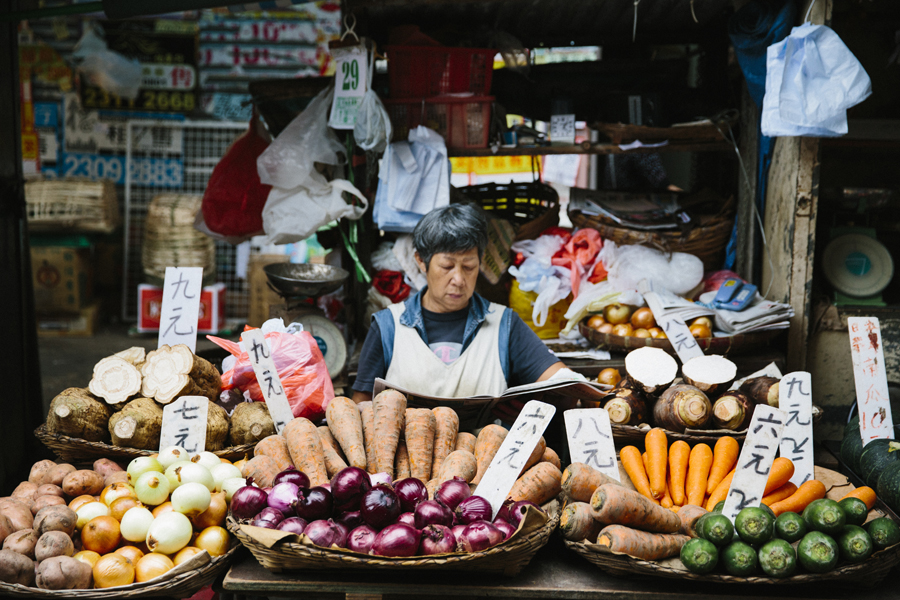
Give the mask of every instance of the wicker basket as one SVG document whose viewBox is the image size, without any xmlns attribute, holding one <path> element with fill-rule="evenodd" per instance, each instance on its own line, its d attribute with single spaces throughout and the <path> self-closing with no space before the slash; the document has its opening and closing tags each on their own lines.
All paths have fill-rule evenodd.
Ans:
<svg viewBox="0 0 900 600">
<path fill-rule="evenodd" d="M 111 180 L 92 181 L 86 179 L 32 180 L 25 184 L 25 195 L 28 226 L 31 231 L 57 231 L 61 229 L 76 231 L 109 233 L 115 230 L 120 220 L 115 184 Z"/>
<path fill-rule="evenodd" d="M 52 432 L 47 429 L 46 424 L 42 424 L 35 431 L 35 436 L 63 462 L 80 462 L 102 458 L 129 460 L 142 456 L 150 456 L 155 451 L 110 445 L 102 442 L 93 442 Z M 212 452 L 218 456 L 230 460 L 238 460 L 248 456 L 252 457 L 255 444 L 247 444 L 227 448 Z"/>
<path fill-rule="evenodd" d="M 544 506 L 546 516 L 535 510 L 530 510 L 519 530 L 511 538 L 499 545 L 482 552 L 467 554 L 459 553 L 421 557 L 380 557 L 364 555 L 343 549 L 319 547 L 295 540 L 304 540 L 308 542 L 308 538 L 279 532 L 264 543 L 253 533 L 260 528 L 240 524 L 229 514 L 227 527 L 253 554 L 263 567 L 272 572 L 300 569 L 381 570 L 438 570 L 447 571 L 458 570 L 492 572 L 512 576 L 518 574 L 529 562 L 537 551 L 548 541 L 560 518 L 559 502 L 554 500 Z M 265 535 L 273 530 L 260 530 Z M 284 538 L 279 541 L 275 539 L 279 534 Z"/>
<path fill-rule="evenodd" d="M 516 240 L 535 239 L 546 229 L 559 224 L 559 198 L 555 189 L 541 182 L 523 183 L 511 183 L 509 184 L 490 183 L 459 188 L 458 192 L 470 200 L 477 203 L 491 216 L 504 219 L 512 223 L 516 228 Z"/>
<path fill-rule="evenodd" d="M 201 207 L 202 195 L 189 195 L 164 194 L 154 197 L 151 201 L 146 215 L 142 254 L 142 263 L 145 274 L 152 279 L 164 281 L 166 267 L 202 267 L 204 271 L 204 281 L 214 280 L 216 268 L 215 257 L 215 246 L 213 240 L 194 228 L 194 220 Z"/>
<path fill-rule="evenodd" d="M 159 582 L 138 583 L 118 588 L 71 590 L 60 590 L 56 591 L 0 582 L 0 593 L 3 597 L 93 600 L 130 600 L 166 597 L 175 598 L 189 598 L 205 586 L 213 584 L 227 570 L 241 546 L 237 543 L 233 543 L 229 551 L 224 555 L 212 558 L 209 562 L 199 567 Z"/>
<path fill-rule="evenodd" d="M 741 444 L 746 436 L 746 430 L 740 432 L 721 430 L 710 431 L 693 430 L 689 429 L 682 433 L 669 430 L 664 430 L 670 443 L 680 439 L 693 446 L 702 442 L 712 446 L 721 438 L 728 436 L 733 438 Z M 611 424 L 615 447 L 621 447 L 627 445 L 636 445 L 642 448 L 649 429 L 630 425 Z"/>
<path fill-rule="evenodd" d="M 781 333 L 781 329 L 764 331 L 751 332 L 724 337 L 696 338 L 697 344 L 706 354 L 733 355 L 750 352 L 766 346 Z M 655 338 L 644 338 L 632 336 L 621 336 L 600 332 L 587 326 L 585 319 L 578 324 L 579 331 L 594 347 L 613 351 L 626 352 L 646 346 L 662 349 L 673 356 L 677 355 L 669 339 Z"/>
</svg>

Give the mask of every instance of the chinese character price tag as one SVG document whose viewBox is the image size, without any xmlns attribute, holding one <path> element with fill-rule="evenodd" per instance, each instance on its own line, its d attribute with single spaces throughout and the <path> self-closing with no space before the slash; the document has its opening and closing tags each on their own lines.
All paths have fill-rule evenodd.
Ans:
<svg viewBox="0 0 900 600">
<path fill-rule="evenodd" d="M 574 114 L 551 115 L 550 134 L 550 138 L 552 142 L 574 144 L 576 136 L 576 120 Z"/>
<path fill-rule="evenodd" d="M 606 410 L 602 408 L 574 409 L 565 411 L 564 416 L 571 462 L 578 462 L 583 463 L 618 481 L 620 479 L 609 416 Z"/>
<path fill-rule="evenodd" d="M 276 428 L 276 432 L 280 434 L 283 429 L 294 417 L 275 365 L 270 349 L 261 330 L 254 329 L 243 332 L 241 336 L 244 348 L 247 352 L 259 385 Z"/>
<path fill-rule="evenodd" d="M 666 334 L 683 365 L 691 359 L 704 354 L 685 322 L 680 316 L 665 316 L 657 318 L 657 322 Z"/>
<path fill-rule="evenodd" d="M 862 442 L 865 447 L 872 440 L 880 438 L 894 439 L 893 426 L 886 375 L 879 320 L 873 317 L 848 317 L 848 323 L 857 402 Z"/>
<path fill-rule="evenodd" d="M 795 469 L 790 481 L 798 487 L 814 477 L 811 377 L 809 372 L 801 371 L 789 373 L 780 380 L 779 389 L 779 408 L 787 415 L 780 445 L 780 455 L 789 459 L 793 462 Z"/>
<path fill-rule="evenodd" d="M 203 267 L 166 267 L 158 342 L 158 346 L 184 344 L 188 346 L 193 353 L 196 349 L 196 344 L 203 271 Z"/>
<path fill-rule="evenodd" d="M 750 506 L 758 506 L 762 498 L 771 468 L 782 434 L 787 417 L 781 410 L 765 405 L 757 405 L 738 459 L 734 476 L 726 498 L 722 513 L 733 521 L 741 509 Z"/>
<path fill-rule="evenodd" d="M 352 130 L 355 126 L 357 114 L 363 98 L 367 89 L 368 75 L 367 51 L 364 45 L 333 49 L 335 61 L 335 86 L 329 122 L 329 126 L 336 129 Z"/>
<path fill-rule="evenodd" d="M 474 493 L 488 500 L 492 507 L 492 519 L 496 516 L 531 454 L 556 411 L 555 406 L 531 399 L 523 408 L 493 459 Z"/>
<path fill-rule="evenodd" d="M 164 406 L 159 450 L 174 446 L 180 447 L 191 453 L 199 453 L 205 449 L 209 400 L 203 396 L 183 396 Z"/>
</svg>

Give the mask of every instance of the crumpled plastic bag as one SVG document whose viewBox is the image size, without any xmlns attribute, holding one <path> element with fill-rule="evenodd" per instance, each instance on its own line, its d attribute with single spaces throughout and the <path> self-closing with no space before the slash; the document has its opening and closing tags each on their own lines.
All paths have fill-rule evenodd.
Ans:
<svg viewBox="0 0 900 600">
<path fill-rule="evenodd" d="M 72 55 L 77 64 L 77 68 L 87 79 L 91 83 L 110 93 L 126 99 L 133 100 L 138 96 L 142 81 L 142 68 L 140 62 L 135 58 L 130 59 L 117 52 L 109 50 L 106 42 L 98 33 L 95 27 L 89 27 L 74 48 Z"/>
<path fill-rule="evenodd" d="M 310 333 L 303 330 L 291 333 L 292 329 L 281 327 L 271 327 L 271 320 L 262 328 L 294 417 L 304 417 L 316 422 L 323 417 L 328 404 L 334 397 L 333 385 L 322 354 L 316 341 Z M 206 338 L 231 353 L 235 359 L 222 376 L 222 391 L 236 388 L 255 401 L 265 401 L 247 352 L 242 349 L 242 344 L 209 335 Z"/>
<path fill-rule="evenodd" d="M 638 245 L 630 245 L 620 246 L 607 239 L 598 256 L 608 271 L 608 279 L 614 290 L 638 290 L 641 279 L 646 279 L 651 282 L 654 288 L 662 287 L 675 294 L 683 296 L 693 289 L 701 282 L 704 272 L 702 261 L 694 255 L 677 252 L 668 255 L 658 250 Z"/>
<path fill-rule="evenodd" d="M 640 306 L 644 304 L 643 297 L 635 290 L 618 290 L 607 280 L 596 283 L 586 283 L 578 296 L 570 305 L 564 316 L 568 321 L 560 333 L 560 337 L 566 337 L 581 320 L 589 314 L 600 313 L 606 306 L 617 302 L 634 306 Z"/>
<path fill-rule="evenodd" d="M 389 116 L 375 90 L 369 89 L 364 95 L 358 110 L 356 121 L 353 131 L 354 139 L 357 145 L 364 150 L 380 153 L 384 151 L 392 137 L 392 128 Z"/>
<path fill-rule="evenodd" d="M 563 246 L 565 241 L 562 237 L 554 235 L 544 235 L 532 240 L 523 240 L 512 244 L 511 251 L 521 253 L 526 259 L 518 266 L 509 267 L 510 274 L 516 279 L 518 288 L 523 292 L 535 292 L 538 297 L 534 300 L 531 321 L 539 328 L 545 325 L 551 307 L 568 297 L 572 290 L 570 270 L 566 266 L 553 265 L 553 257 Z"/>
</svg>

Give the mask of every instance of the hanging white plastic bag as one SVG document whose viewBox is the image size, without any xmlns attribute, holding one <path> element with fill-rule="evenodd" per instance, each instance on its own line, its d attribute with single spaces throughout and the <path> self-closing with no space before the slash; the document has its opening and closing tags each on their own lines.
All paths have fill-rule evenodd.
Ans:
<svg viewBox="0 0 900 600">
<path fill-rule="evenodd" d="M 99 25 L 89 26 L 73 50 L 72 56 L 77 64 L 77 68 L 91 84 L 98 86 L 105 91 L 125 99 L 133 100 L 137 98 L 142 81 L 142 67 L 138 59 L 130 59 L 119 53 L 108 49 L 107 42 L 102 37 L 102 30 Z"/>
<path fill-rule="evenodd" d="M 262 213 L 263 225 L 266 235 L 266 243 L 283 244 L 298 242 L 311 236 L 322 226 L 332 221 L 344 218 L 355 220 L 361 218 L 367 207 L 366 197 L 348 181 L 339 179 L 328 183 L 324 192 L 318 192 L 300 187 L 289 190 L 273 187 L 269 195 Z M 361 202 L 356 205 L 346 203 L 341 192 L 346 192 L 358 198 Z"/>
<path fill-rule="evenodd" d="M 371 89 L 371 81 L 374 68 L 374 52 L 370 50 L 369 55 L 367 90 L 361 101 L 356 117 L 353 133 L 357 146 L 367 151 L 383 152 L 392 138 L 392 128 L 389 116 L 376 92 Z"/>
<path fill-rule="evenodd" d="M 704 273 L 702 261 L 694 255 L 678 252 L 667 255 L 655 249 L 637 245 L 618 245 L 606 239 L 598 256 L 608 271 L 608 280 L 616 291 L 637 290 L 641 279 L 651 280 L 655 287 L 661 287 L 679 295 L 684 295 L 696 287 L 702 279 Z"/>
</svg>

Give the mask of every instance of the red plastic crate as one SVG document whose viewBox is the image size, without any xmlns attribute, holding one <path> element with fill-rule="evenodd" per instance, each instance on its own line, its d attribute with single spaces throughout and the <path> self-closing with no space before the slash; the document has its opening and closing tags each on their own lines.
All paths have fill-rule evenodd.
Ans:
<svg viewBox="0 0 900 600">
<path fill-rule="evenodd" d="M 392 137 L 394 141 L 405 140 L 410 130 L 420 125 L 433 129 L 443 136 L 448 147 L 453 148 L 485 148 L 488 144 L 490 126 L 491 108 L 494 97 L 488 96 L 473 96 L 471 97 L 448 97 L 402 100 L 391 99 L 383 101 L 393 126 Z"/>
<path fill-rule="evenodd" d="M 459 93 L 471 93 L 477 96 L 483 96 L 490 93 L 494 57 L 498 51 L 494 49 L 488 49 L 417 46 L 390 46 L 386 48 L 390 91 L 390 96 L 397 99 L 408 98 L 422 98 Z"/>
</svg>

